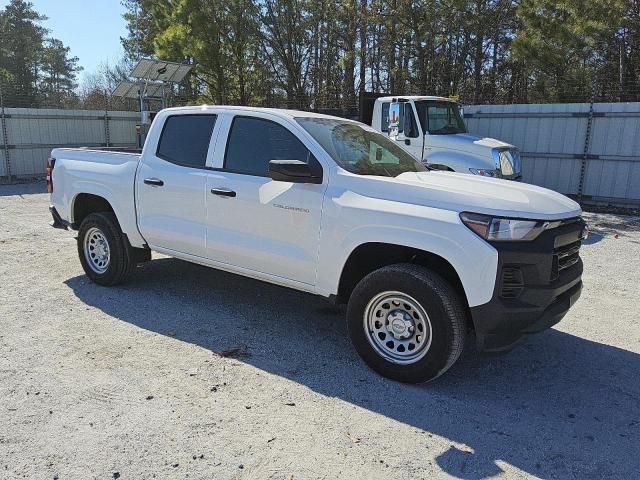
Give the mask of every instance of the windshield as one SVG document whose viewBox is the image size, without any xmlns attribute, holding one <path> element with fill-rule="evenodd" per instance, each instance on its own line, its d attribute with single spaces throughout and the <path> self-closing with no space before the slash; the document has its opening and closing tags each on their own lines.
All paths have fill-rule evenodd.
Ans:
<svg viewBox="0 0 640 480">
<path fill-rule="evenodd" d="M 299 117 L 294 119 L 323 147 L 336 163 L 349 172 L 361 175 L 373 175 L 394 177 L 406 172 L 415 172 L 428 170 L 422 164 L 416 161 L 413 157 L 384 136 L 375 131 L 357 123 L 335 119 L 306 117 Z"/>
<path fill-rule="evenodd" d="M 463 120 L 460 114 L 458 104 L 454 102 L 442 101 L 416 101 L 415 105 L 423 130 L 431 134 L 451 134 L 466 133 L 466 128 Z"/>
</svg>

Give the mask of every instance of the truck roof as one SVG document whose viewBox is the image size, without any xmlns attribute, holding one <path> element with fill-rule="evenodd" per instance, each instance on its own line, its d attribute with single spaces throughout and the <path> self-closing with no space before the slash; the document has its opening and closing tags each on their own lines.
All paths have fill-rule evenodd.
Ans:
<svg viewBox="0 0 640 480">
<path fill-rule="evenodd" d="M 394 95 L 392 96 L 388 96 L 380 97 L 376 98 L 376 101 L 390 102 L 396 99 L 400 98 L 406 100 L 411 100 L 418 101 L 423 100 L 440 101 L 444 101 L 456 103 L 456 100 L 450 98 L 438 96 L 416 95 Z"/>
<path fill-rule="evenodd" d="M 218 112 L 222 111 L 237 112 L 270 113 L 270 114 L 290 119 L 302 117 L 329 118 L 355 122 L 355 121 L 339 117 L 319 113 L 304 111 L 283 109 L 262 107 L 239 106 L 229 105 L 201 105 L 197 106 L 173 107 L 162 110 L 163 112 L 172 113 L 200 111 L 205 111 Z"/>
</svg>

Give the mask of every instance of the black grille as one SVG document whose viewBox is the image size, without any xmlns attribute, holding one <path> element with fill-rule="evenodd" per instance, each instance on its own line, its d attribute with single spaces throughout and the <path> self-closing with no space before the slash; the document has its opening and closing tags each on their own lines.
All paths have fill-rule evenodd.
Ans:
<svg viewBox="0 0 640 480">
<path fill-rule="evenodd" d="M 579 260 L 579 252 L 581 244 L 580 240 L 570 244 L 554 249 L 552 273 L 552 281 L 558 278 L 562 271 L 576 264 Z"/>
<path fill-rule="evenodd" d="M 519 268 L 511 267 L 505 267 L 502 271 L 502 284 L 500 296 L 503 298 L 517 298 L 523 290 L 524 286 L 523 276 L 521 271 Z"/>
</svg>

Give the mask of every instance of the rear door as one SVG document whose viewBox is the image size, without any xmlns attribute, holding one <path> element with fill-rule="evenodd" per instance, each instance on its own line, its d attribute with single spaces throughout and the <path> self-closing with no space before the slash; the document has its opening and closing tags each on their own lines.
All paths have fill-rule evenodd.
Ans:
<svg viewBox="0 0 640 480">
<path fill-rule="evenodd" d="M 144 153 L 136 178 L 137 210 L 139 228 L 150 247 L 205 257 L 206 213 L 205 197 L 207 178 L 206 167 L 212 141 L 217 116 L 213 114 L 180 114 L 168 116 L 162 129 L 155 151 Z"/>
<path fill-rule="evenodd" d="M 256 113 L 249 115 L 237 115 L 226 118 L 220 134 L 221 139 L 226 136 L 224 132 L 229 131 L 225 149 L 219 149 L 218 168 L 208 173 L 207 188 L 207 255 L 212 260 L 238 268 L 310 285 L 315 282 L 322 202 L 326 184 L 295 183 L 271 180 L 268 173 L 268 161 L 276 159 L 299 160 L 307 162 L 317 162 L 314 156 L 301 140 L 277 117 L 267 114 Z"/>
</svg>

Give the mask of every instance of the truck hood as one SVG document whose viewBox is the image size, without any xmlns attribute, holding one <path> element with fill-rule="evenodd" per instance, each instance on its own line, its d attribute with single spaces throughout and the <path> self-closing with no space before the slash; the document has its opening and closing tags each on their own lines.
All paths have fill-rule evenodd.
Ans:
<svg viewBox="0 0 640 480">
<path fill-rule="evenodd" d="M 466 133 L 464 134 L 455 134 L 429 135 L 427 143 L 430 146 L 437 149 L 449 149 L 467 152 L 475 155 L 491 157 L 491 149 L 496 148 L 506 149 L 507 148 L 515 148 L 514 146 L 505 142 L 491 138 L 483 138 Z"/>
<path fill-rule="evenodd" d="M 354 191 L 362 195 L 405 203 L 449 210 L 457 212 L 472 212 L 507 217 L 546 220 L 556 220 L 579 216 L 582 210 L 576 202 L 561 194 L 551 190 L 533 185 L 505 180 L 448 172 L 432 172 L 408 172 L 395 177 L 368 177 L 356 176 L 363 180 Z"/>
</svg>

